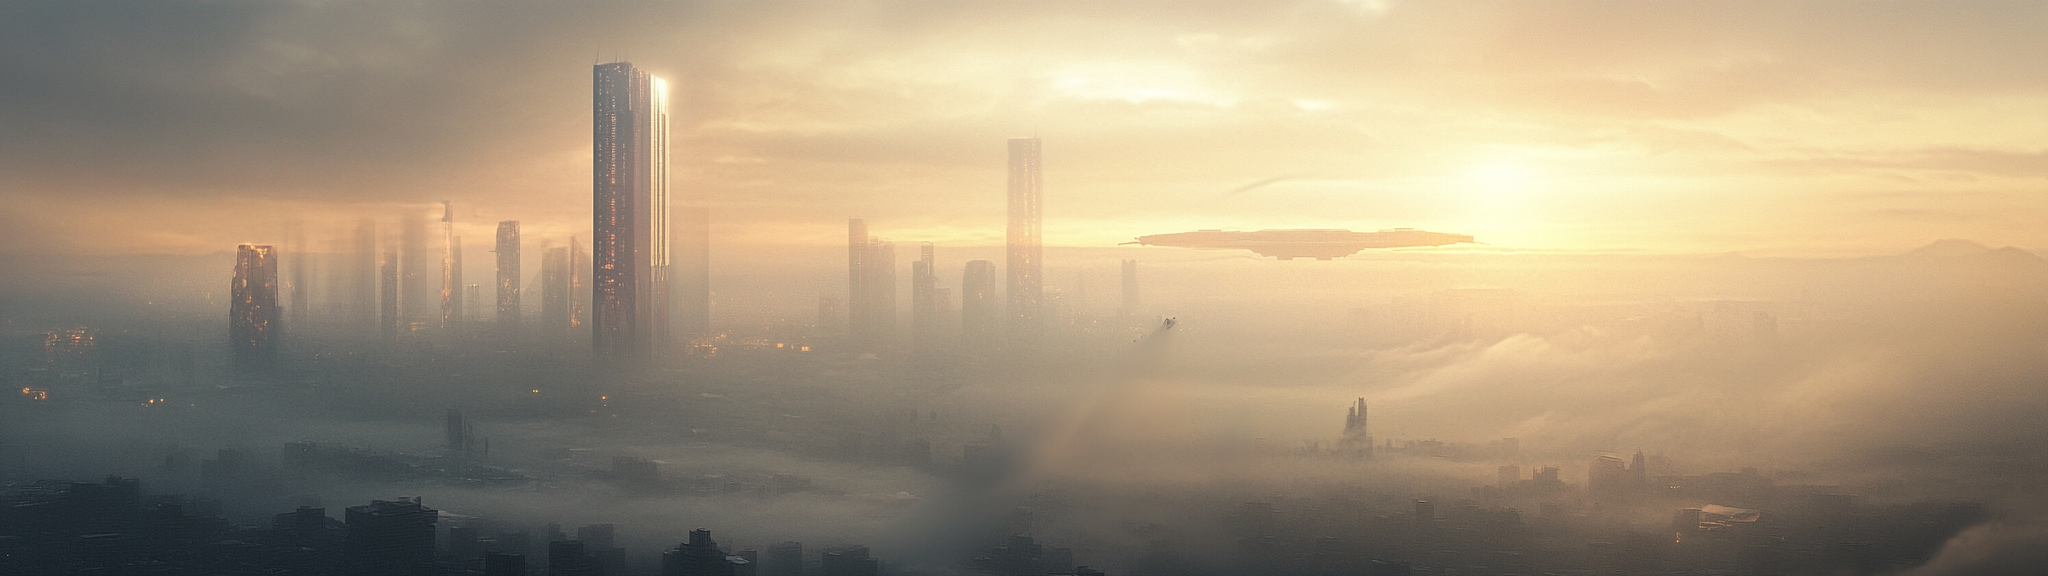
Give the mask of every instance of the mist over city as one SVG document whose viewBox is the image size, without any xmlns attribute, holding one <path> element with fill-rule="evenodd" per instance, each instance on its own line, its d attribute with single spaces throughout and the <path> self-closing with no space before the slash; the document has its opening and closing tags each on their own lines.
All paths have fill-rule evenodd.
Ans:
<svg viewBox="0 0 2048 576">
<path fill-rule="evenodd" d="M 1264 2 L 1107 3 L 741 2 L 26 2 L 0 4 L 0 574 L 446 576 L 1885 575 L 2040 574 L 2048 554 L 2048 34 L 2048 6 L 2024 3 Z"/>
</svg>

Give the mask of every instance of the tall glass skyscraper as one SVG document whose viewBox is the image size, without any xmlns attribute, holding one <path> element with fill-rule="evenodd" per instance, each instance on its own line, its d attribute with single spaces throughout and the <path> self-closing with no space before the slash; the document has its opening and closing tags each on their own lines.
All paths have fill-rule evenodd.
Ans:
<svg viewBox="0 0 2048 576">
<path fill-rule="evenodd" d="M 1008 309 L 1006 324 L 1013 340 L 1021 343 L 1033 340 L 1042 333 L 1043 291 L 1041 225 L 1042 221 L 1042 188 L 1040 140 L 1035 138 L 1013 138 L 1008 141 L 1008 221 L 1006 243 L 1006 286 Z"/>
<path fill-rule="evenodd" d="M 645 365 L 668 336 L 668 276 L 670 260 L 668 231 L 667 148 L 668 104 L 666 82 L 624 61 L 594 66 L 593 290 L 592 297 L 593 358 L 602 370 Z"/>
<path fill-rule="evenodd" d="M 520 322 L 521 308 L 521 266 L 519 221 L 508 221 L 499 222 L 496 237 L 496 320 L 502 328 L 515 326 Z"/>
<path fill-rule="evenodd" d="M 229 340 L 235 370 L 239 373 L 260 373 L 275 368 L 282 324 L 278 298 L 278 256 L 271 245 L 239 245 L 230 294 Z"/>
</svg>

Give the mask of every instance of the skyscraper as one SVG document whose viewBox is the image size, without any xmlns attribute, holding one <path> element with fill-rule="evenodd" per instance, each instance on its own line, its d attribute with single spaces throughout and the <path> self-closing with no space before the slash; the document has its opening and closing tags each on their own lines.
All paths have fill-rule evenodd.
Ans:
<svg viewBox="0 0 2048 576">
<path fill-rule="evenodd" d="M 622 61 L 594 66 L 593 177 L 594 226 L 593 261 L 595 272 L 592 298 L 593 354 L 600 369 L 615 369 L 650 362 L 656 342 L 667 337 L 669 256 L 667 180 L 667 98 L 665 81 Z"/>
<path fill-rule="evenodd" d="M 912 315 L 912 329 L 913 340 L 920 344 L 929 344 L 936 340 L 939 315 L 941 311 L 937 293 L 934 246 L 930 243 L 924 243 L 919 246 L 919 259 L 912 263 L 911 285 Z"/>
<path fill-rule="evenodd" d="M 496 321 L 503 326 L 515 326 L 520 322 L 521 306 L 521 278 L 519 221 L 508 221 L 499 222 L 496 234 L 496 296 L 497 304 Z"/>
<path fill-rule="evenodd" d="M 231 284 L 231 299 L 229 325 L 229 338 L 235 371 L 245 373 L 262 372 L 275 367 L 281 328 L 281 312 L 278 299 L 278 256 L 271 245 L 239 245 L 236 268 Z"/>
<path fill-rule="evenodd" d="M 442 260 L 441 325 L 444 330 L 452 331 L 460 326 L 463 315 L 463 292 L 460 239 L 454 234 L 452 204 L 443 200 L 444 211 L 442 219 L 443 227 L 444 252 Z"/>
<path fill-rule="evenodd" d="M 869 236 L 865 222 L 860 219 L 849 219 L 849 287 L 848 310 L 850 343 L 856 350 L 875 351 L 887 345 L 895 336 L 897 327 L 896 286 L 894 244 Z"/>
<path fill-rule="evenodd" d="M 1587 486 L 1588 497 L 1596 503 L 1611 503 L 1620 501 L 1625 493 L 1626 479 L 1626 466 L 1619 457 L 1609 454 L 1600 454 L 1589 464 Z"/>
<path fill-rule="evenodd" d="M 1125 259 L 1121 261 L 1122 273 L 1122 295 L 1120 313 L 1127 316 L 1136 314 L 1140 305 L 1140 296 L 1137 273 L 1137 261 L 1133 259 Z"/>
<path fill-rule="evenodd" d="M 1008 139 L 1008 222 L 1006 240 L 1006 293 L 1008 305 L 1006 322 L 1013 341 L 1026 342 L 1034 340 L 1042 333 L 1043 293 L 1041 226 L 1042 210 L 1041 148 L 1039 138 Z"/>
<path fill-rule="evenodd" d="M 962 339 L 973 344 L 988 344 L 995 334 L 999 315 L 996 300 L 994 263 L 987 260 L 975 260 L 966 263 L 963 274 L 961 297 L 961 319 Z"/>
<path fill-rule="evenodd" d="M 580 241 L 572 235 L 568 252 L 568 288 L 569 326 L 579 339 L 583 335 L 582 330 L 587 330 L 590 320 L 590 305 L 593 299 L 590 282 L 594 276 L 590 255 L 581 248 Z"/>
<path fill-rule="evenodd" d="M 435 533 L 438 511 L 422 506 L 418 498 L 394 501 L 373 500 L 371 504 L 345 508 L 345 519 L 348 529 L 342 548 L 340 561 L 343 575 L 382 575 L 395 576 L 434 573 Z"/>
<path fill-rule="evenodd" d="M 1364 398 L 1358 398 L 1347 414 L 1342 443 L 1343 448 L 1354 450 L 1362 450 L 1366 455 L 1370 455 L 1373 448 L 1373 442 L 1368 425 L 1368 407 Z M 1125 259 L 1126 264 L 1133 261 Z"/>
<path fill-rule="evenodd" d="M 672 281 L 677 301 L 676 319 L 682 334 L 694 336 L 708 334 L 711 311 L 709 208 L 704 207 L 686 207 L 679 210 L 679 218 L 677 222 L 679 247 L 674 256 Z"/>
<path fill-rule="evenodd" d="M 551 338 L 567 333 L 570 323 L 570 284 L 569 247 L 545 248 L 542 259 L 541 290 L 541 326 L 543 334 Z"/>
</svg>

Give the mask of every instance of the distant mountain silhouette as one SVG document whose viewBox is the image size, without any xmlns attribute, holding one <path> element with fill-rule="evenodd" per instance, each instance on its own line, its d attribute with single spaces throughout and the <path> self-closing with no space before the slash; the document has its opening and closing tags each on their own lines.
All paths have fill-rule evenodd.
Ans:
<svg viewBox="0 0 2048 576">
<path fill-rule="evenodd" d="M 1970 240 L 1954 238 L 1948 238 L 1935 241 L 1906 253 L 1905 255 L 1939 257 L 1957 257 L 1974 256 L 1992 252 L 1992 248 Z"/>
<path fill-rule="evenodd" d="M 2048 263 L 2047 259 L 2026 250 L 2011 246 L 1992 248 L 1970 240 L 1950 238 L 1935 241 L 1901 255 L 1910 258 L 1937 259 L 1964 259 L 2021 264 L 2031 264 Z"/>
</svg>

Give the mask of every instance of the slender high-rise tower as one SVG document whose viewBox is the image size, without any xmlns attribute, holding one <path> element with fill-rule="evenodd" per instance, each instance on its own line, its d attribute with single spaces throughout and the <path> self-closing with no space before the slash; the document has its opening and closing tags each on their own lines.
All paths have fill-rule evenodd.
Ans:
<svg viewBox="0 0 2048 576">
<path fill-rule="evenodd" d="M 239 245 L 236 267 L 231 284 L 230 298 L 229 339 L 235 371 L 246 374 L 265 372 L 275 367 L 281 330 L 281 312 L 278 299 L 278 256 L 271 245 Z"/>
<path fill-rule="evenodd" d="M 445 330 L 453 331 L 460 326 L 463 316 L 463 286 L 461 274 L 460 247 L 459 237 L 454 236 L 452 204 L 443 200 L 444 211 L 441 221 L 443 225 L 444 254 L 442 260 L 442 281 L 440 326 Z"/>
<path fill-rule="evenodd" d="M 1008 141 L 1008 222 L 1006 240 L 1006 284 L 1008 308 L 1006 322 L 1013 340 L 1020 343 L 1033 341 L 1042 333 L 1043 293 L 1041 225 L 1042 218 L 1041 148 L 1039 139 L 1035 138 L 1013 138 Z"/>
<path fill-rule="evenodd" d="M 708 334 L 711 315 L 710 248 L 709 209 L 705 207 L 686 207 L 679 210 L 679 217 L 676 223 L 678 248 L 673 257 L 672 288 L 676 294 L 676 319 L 680 334 L 692 336 Z"/>
<path fill-rule="evenodd" d="M 850 344 L 856 350 L 873 352 L 885 347 L 894 339 L 897 328 L 896 285 L 894 244 L 867 235 L 867 226 L 862 219 L 849 219 L 849 295 L 847 304 Z"/>
<path fill-rule="evenodd" d="M 597 65 L 594 69 L 593 198 L 594 216 L 592 320 L 594 358 L 600 369 L 612 370 L 649 363 L 658 344 L 667 338 L 670 250 L 667 177 L 667 83 L 624 61 Z"/>
<path fill-rule="evenodd" d="M 995 267 L 993 262 L 986 260 L 975 260 L 966 263 L 963 275 L 961 295 L 961 321 L 962 339 L 969 343 L 980 345 L 989 344 L 995 334 L 999 315 L 995 291 Z"/>
<path fill-rule="evenodd" d="M 496 321 L 503 327 L 516 327 L 520 321 L 521 307 L 521 259 L 519 221 L 508 221 L 499 222 L 496 234 Z"/>
<path fill-rule="evenodd" d="M 568 250 L 568 288 L 569 326 L 579 339 L 583 336 L 580 330 L 587 330 L 590 322 L 590 313 L 589 306 L 594 300 L 591 288 L 591 280 L 594 276 L 590 255 L 581 248 L 579 239 L 572 236 Z"/>
</svg>

